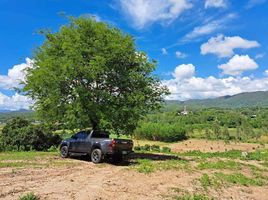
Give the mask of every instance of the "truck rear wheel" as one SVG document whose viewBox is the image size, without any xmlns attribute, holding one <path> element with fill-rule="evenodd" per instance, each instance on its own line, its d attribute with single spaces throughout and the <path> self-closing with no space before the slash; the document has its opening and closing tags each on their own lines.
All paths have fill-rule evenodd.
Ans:
<svg viewBox="0 0 268 200">
<path fill-rule="evenodd" d="M 92 149 L 91 156 L 91 161 L 96 164 L 99 163 L 101 163 L 103 159 L 102 151 L 99 149 L 94 149 L 93 151 Z"/>
</svg>

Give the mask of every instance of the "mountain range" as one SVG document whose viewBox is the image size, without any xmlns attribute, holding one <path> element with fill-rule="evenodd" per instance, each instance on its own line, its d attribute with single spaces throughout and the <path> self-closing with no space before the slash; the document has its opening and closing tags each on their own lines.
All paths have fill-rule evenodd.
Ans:
<svg viewBox="0 0 268 200">
<path fill-rule="evenodd" d="M 184 101 L 167 101 L 167 104 L 173 104 L 183 106 L 198 107 L 202 107 L 209 108 L 207 107 L 228 108 L 233 108 L 254 107 L 268 107 L 268 91 L 259 91 L 255 92 L 252 92 L 242 93 L 230 96 L 225 96 L 216 98 L 206 99 L 196 99 Z"/>
</svg>

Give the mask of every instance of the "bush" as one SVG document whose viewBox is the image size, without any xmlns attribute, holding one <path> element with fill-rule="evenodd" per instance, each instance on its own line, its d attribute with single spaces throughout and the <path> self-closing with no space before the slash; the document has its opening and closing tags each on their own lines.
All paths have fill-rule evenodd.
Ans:
<svg viewBox="0 0 268 200">
<path fill-rule="evenodd" d="M 35 194 L 31 192 L 32 193 L 28 193 L 19 197 L 19 200 L 39 200 L 39 197 L 35 195 Z"/>
<path fill-rule="evenodd" d="M 139 146 L 135 146 L 134 149 L 134 151 L 140 151 L 141 149 L 141 147 Z"/>
<path fill-rule="evenodd" d="M 42 125 L 37 125 L 31 124 L 28 121 L 21 118 L 15 118 L 8 122 L 2 131 L 2 143 L 5 150 L 26 150 L 24 151 L 35 150 L 42 151 L 47 150 L 52 146 L 58 145 L 60 143 L 61 139 L 59 135 L 56 135 L 52 134 L 50 130 L 46 127 Z"/>
<path fill-rule="evenodd" d="M 171 148 L 167 147 L 162 147 L 162 152 L 166 153 L 170 153 L 171 152 Z"/>
<path fill-rule="evenodd" d="M 152 145 L 151 148 L 152 151 L 155 151 L 160 152 L 160 146 L 158 145 Z"/>
<path fill-rule="evenodd" d="M 143 123 L 140 127 L 135 130 L 135 137 L 141 139 L 145 139 L 157 141 L 172 142 L 179 141 L 187 139 L 186 130 L 184 127 L 179 124 L 163 124 L 159 123 L 147 122 L 148 123 Z"/>
</svg>

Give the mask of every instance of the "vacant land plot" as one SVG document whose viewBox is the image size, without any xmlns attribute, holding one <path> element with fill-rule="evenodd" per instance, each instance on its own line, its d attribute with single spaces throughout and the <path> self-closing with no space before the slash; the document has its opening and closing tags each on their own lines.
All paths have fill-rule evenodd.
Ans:
<svg viewBox="0 0 268 200">
<path fill-rule="evenodd" d="M 18 199 L 20 195 L 32 192 L 40 197 L 40 199 L 102 199 L 147 199 L 247 199 L 266 200 L 268 192 L 268 150 L 263 147 L 249 151 L 248 154 L 244 154 L 240 151 L 236 150 L 218 152 L 217 150 L 203 151 L 197 146 L 204 142 L 209 145 L 213 144 L 209 142 L 197 140 L 191 140 L 191 144 L 196 145 L 196 149 L 192 148 L 181 152 L 173 152 L 166 154 L 154 152 L 138 152 L 132 156 L 129 160 L 118 165 L 114 165 L 106 163 L 95 165 L 85 159 L 61 159 L 57 153 L 40 152 L 16 153 L 0 153 L 0 199 Z M 185 143 L 170 144 L 174 151 L 177 149 L 184 149 Z M 235 150 L 235 143 L 233 146 Z"/>
</svg>

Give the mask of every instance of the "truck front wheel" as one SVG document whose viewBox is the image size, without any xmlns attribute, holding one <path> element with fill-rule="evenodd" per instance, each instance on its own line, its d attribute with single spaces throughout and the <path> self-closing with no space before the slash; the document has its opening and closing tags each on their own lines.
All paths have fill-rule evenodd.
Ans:
<svg viewBox="0 0 268 200">
<path fill-rule="evenodd" d="M 102 151 L 99 149 L 94 149 L 93 151 L 92 149 L 91 156 L 91 161 L 96 164 L 99 163 L 101 163 L 103 159 Z"/>
<path fill-rule="evenodd" d="M 67 158 L 69 156 L 68 147 L 66 146 L 62 146 L 60 149 L 61 157 L 63 158 Z"/>
</svg>

